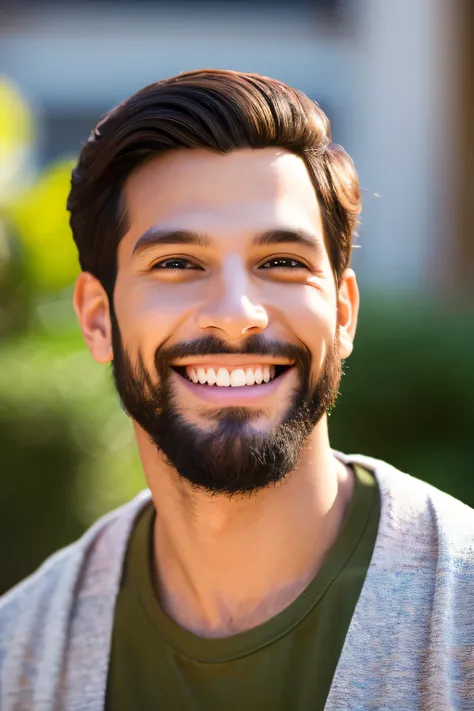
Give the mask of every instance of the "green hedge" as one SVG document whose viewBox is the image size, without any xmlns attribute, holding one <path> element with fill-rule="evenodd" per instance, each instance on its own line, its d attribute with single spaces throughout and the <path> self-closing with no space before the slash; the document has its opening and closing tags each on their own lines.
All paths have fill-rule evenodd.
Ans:
<svg viewBox="0 0 474 711">
<path fill-rule="evenodd" d="M 72 323 L 51 333 L 24 334 L 0 345 L 0 439 L 3 494 L 0 500 L 1 539 L 0 593 L 32 571 L 48 554 L 73 540 L 100 515 L 132 497 L 145 484 L 130 422 L 119 408 L 109 368 L 94 364 L 75 327 Z M 349 452 L 361 452 L 382 458 L 474 506 L 471 445 L 474 420 L 474 314 L 421 304 L 411 300 L 392 302 L 365 299 L 354 353 L 347 362 L 340 398 L 330 418 L 331 443 L 335 448 Z"/>
<path fill-rule="evenodd" d="M 342 381 L 341 396 L 330 419 L 331 445 L 345 451 L 360 452 L 384 459 L 401 469 L 440 488 L 474 507 L 474 480 L 472 463 L 474 439 L 474 311 L 463 310 L 458 306 L 426 304 L 407 299 L 394 302 L 373 298 L 363 305 L 354 352 L 346 362 L 346 374 Z"/>
<path fill-rule="evenodd" d="M 23 336 L 0 347 L 0 441 L 3 492 L 0 501 L 0 556 L 2 563 L 0 574 L 0 592 L 4 591 L 35 568 L 48 554 L 72 541 L 100 515 L 126 501 L 145 485 L 130 422 L 120 408 L 113 388 L 109 369 L 95 364 L 76 331 L 58 336 Z"/>
</svg>

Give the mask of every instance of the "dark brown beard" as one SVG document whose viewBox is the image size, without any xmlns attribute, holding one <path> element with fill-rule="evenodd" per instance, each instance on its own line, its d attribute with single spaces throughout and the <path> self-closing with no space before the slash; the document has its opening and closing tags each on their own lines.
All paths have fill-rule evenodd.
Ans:
<svg viewBox="0 0 474 711">
<path fill-rule="evenodd" d="M 341 376 L 341 364 L 338 333 L 318 382 L 311 387 L 311 361 L 309 351 L 299 346 L 269 342 L 259 336 L 250 336 L 237 353 L 267 355 L 295 359 L 301 383 L 282 422 L 270 433 L 258 433 L 252 428 L 251 421 L 257 414 L 250 409 L 241 407 L 225 408 L 219 413 L 215 410 L 211 413 L 216 425 L 211 431 L 205 432 L 185 420 L 174 400 L 171 384 L 170 362 L 179 357 L 237 352 L 215 337 L 205 337 L 188 344 L 179 344 L 167 349 L 159 348 L 155 358 L 157 379 L 152 378 L 139 356 L 134 366 L 122 344 L 118 323 L 112 315 L 112 330 L 114 356 L 113 372 L 116 388 L 125 412 L 137 422 L 179 475 L 193 486 L 213 494 L 224 494 L 230 497 L 254 492 L 283 480 L 298 464 L 305 442 L 321 418 L 334 404 L 338 395 Z"/>
</svg>

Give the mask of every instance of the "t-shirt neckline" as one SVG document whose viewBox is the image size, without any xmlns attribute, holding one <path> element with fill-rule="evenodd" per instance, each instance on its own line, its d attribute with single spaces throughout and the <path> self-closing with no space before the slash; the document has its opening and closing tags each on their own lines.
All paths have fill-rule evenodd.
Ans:
<svg viewBox="0 0 474 711">
<path fill-rule="evenodd" d="M 253 653 L 266 646 L 275 642 L 296 627 L 315 607 L 350 560 L 364 532 L 372 508 L 374 497 L 364 496 L 364 486 L 374 485 L 374 476 L 363 467 L 353 465 L 355 476 L 355 490 L 339 535 L 317 574 L 297 598 L 278 614 L 258 626 L 232 636 L 223 638 L 203 638 L 181 627 L 168 616 L 157 599 L 151 575 L 151 562 L 153 539 L 153 525 L 155 513 L 152 502 L 144 510 L 138 521 L 130 552 L 130 575 L 136 588 L 140 602 L 150 622 L 162 640 L 179 653 L 190 659 L 206 663 L 220 663 L 230 661 Z"/>
</svg>

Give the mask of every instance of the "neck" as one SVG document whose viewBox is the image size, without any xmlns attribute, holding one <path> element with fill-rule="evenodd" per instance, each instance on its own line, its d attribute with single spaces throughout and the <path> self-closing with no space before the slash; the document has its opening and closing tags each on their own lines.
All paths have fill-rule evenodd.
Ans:
<svg viewBox="0 0 474 711">
<path fill-rule="evenodd" d="M 172 619 L 185 628 L 203 637 L 225 637 L 257 626 L 287 607 L 305 588 L 318 571 L 341 529 L 354 488 L 354 480 L 348 469 L 333 456 L 328 440 L 326 419 L 322 418 L 303 453 L 300 466 L 281 483 L 245 498 L 231 499 L 193 490 L 185 482 L 177 481 L 176 472 L 166 465 L 143 434 L 137 430 L 137 437 L 145 472 L 157 513 L 154 534 L 154 581 L 161 604 Z"/>
</svg>

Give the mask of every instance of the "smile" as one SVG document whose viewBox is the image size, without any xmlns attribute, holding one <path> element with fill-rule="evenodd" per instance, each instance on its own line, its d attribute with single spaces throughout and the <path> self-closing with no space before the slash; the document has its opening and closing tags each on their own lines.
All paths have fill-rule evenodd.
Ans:
<svg viewBox="0 0 474 711">
<path fill-rule="evenodd" d="M 287 379 L 295 369 L 295 363 L 255 362 L 248 357 L 238 361 L 234 356 L 231 360 L 225 357 L 212 362 L 201 359 L 181 365 L 173 364 L 171 369 L 180 384 L 191 395 L 197 398 L 222 407 L 251 406 L 265 402 L 269 398 L 273 399 L 283 392 L 284 384 Z"/>
<path fill-rule="evenodd" d="M 211 366 L 203 364 L 189 365 L 172 368 L 180 375 L 193 383 L 206 386 L 227 387 L 234 388 L 248 386 L 259 386 L 270 382 L 284 373 L 292 365 L 283 365 L 265 364 L 263 363 L 255 365 L 251 364 L 234 366 L 228 366 L 217 364 Z"/>
</svg>

